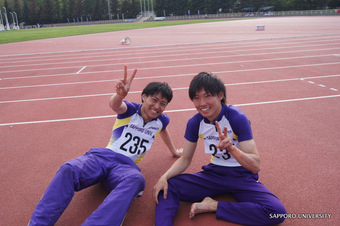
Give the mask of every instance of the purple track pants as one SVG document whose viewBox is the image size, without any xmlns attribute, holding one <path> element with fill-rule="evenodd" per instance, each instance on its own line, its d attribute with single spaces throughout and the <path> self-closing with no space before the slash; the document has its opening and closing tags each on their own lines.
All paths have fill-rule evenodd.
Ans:
<svg viewBox="0 0 340 226">
<path fill-rule="evenodd" d="M 79 191 L 92 185 L 102 182 L 105 188 L 110 192 L 103 202 L 99 206 L 85 221 L 82 225 L 104 225 L 117 226 L 121 225 L 131 203 L 138 193 L 144 190 L 145 186 L 145 180 L 138 166 L 129 158 L 105 148 L 93 148 L 81 157 L 71 160 L 62 165 L 47 188 L 42 198 L 37 205 L 30 221 L 29 225 L 54 225 L 68 205 L 74 195 L 74 191 Z"/>
<path fill-rule="evenodd" d="M 173 225 L 173 220 L 177 212 L 180 205 L 180 201 L 193 202 L 200 202 L 206 197 L 213 197 L 222 194 L 231 194 L 239 202 L 219 202 L 217 207 L 216 218 L 243 225 L 269 225 L 281 223 L 285 219 L 277 218 L 270 218 L 271 214 L 285 214 L 286 210 L 278 198 L 267 189 L 262 183 L 258 182 L 258 174 L 254 174 L 242 167 L 224 167 L 211 164 L 203 167 L 203 171 L 193 174 L 181 174 L 168 180 L 168 194 L 167 199 L 163 199 L 163 191 L 158 196 L 159 203 L 156 208 L 155 226 L 169 226 Z"/>
</svg>

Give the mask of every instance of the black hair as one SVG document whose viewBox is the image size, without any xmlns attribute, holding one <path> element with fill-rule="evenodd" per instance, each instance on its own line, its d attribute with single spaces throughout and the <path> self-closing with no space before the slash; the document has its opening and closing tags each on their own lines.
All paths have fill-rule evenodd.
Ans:
<svg viewBox="0 0 340 226">
<path fill-rule="evenodd" d="M 160 93 L 161 93 L 162 97 L 166 98 L 169 104 L 172 99 L 173 95 L 173 94 L 172 90 L 169 85 L 165 82 L 151 82 L 143 89 L 142 94 L 142 95 L 144 94 L 147 96 L 154 95 Z"/>
<path fill-rule="evenodd" d="M 208 93 L 214 96 L 218 95 L 222 91 L 224 96 L 221 102 L 224 106 L 226 103 L 226 89 L 224 84 L 220 78 L 210 73 L 206 72 L 201 72 L 195 76 L 192 80 L 189 87 L 189 96 L 192 101 L 199 90 L 204 89 L 206 93 Z"/>
</svg>

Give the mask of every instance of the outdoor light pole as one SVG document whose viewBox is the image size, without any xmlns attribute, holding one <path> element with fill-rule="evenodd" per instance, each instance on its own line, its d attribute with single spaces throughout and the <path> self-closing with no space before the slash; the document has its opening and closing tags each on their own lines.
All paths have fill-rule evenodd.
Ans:
<svg viewBox="0 0 340 226">
<path fill-rule="evenodd" d="M 18 21 L 17 13 L 16 12 L 12 12 L 15 14 L 17 27 L 16 28 L 18 31 L 20 29 Z"/>
<path fill-rule="evenodd" d="M 14 31 L 16 27 L 15 18 L 14 20 L 14 15 L 11 11 L 10 14 L 12 17 L 13 25 L 13 29 Z"/>
<path fill-rule="evenodd" d="M 152 14 L 154 12 L 153 7 L 153 0 L 151 0 L 151 8 Z"/>
<path fill-rule="evenodd" d="M 3 23 L 2 14 L 0 9 L 0 31 L 4 30 Z"/>
<path fill-rule="evenodd" d="M 108 10 L 109 20 L 112 20 L 112 17 L 110 7 L 110 0 L 106 0 L 108 1 Z"/>
<path fill-rule="evenodd" d="M 141 13 L 141 17 L 143 17 L 143 13 L 142 4 L 142 0 L 140 0 Z"/>
<path fill-rule="evenodd" d="M 150 13 L 150 0 L 140 0 L 141 13 L 143 17 L 148 16 L 150 16 L 149 11 Z M 153 0 L 151 0 L 151 11 L 153 14 Z M 144 7 L 144 11 L 143 9 Z"/>
<path fill-rule="evenodd" d="M 4 8 L 4 12 L 6 23 L 6 28 L 4 29 L 9 30 L 10 30 L 9 24 L 8 23 L 7 12 L 5 7 L 2 8 Z"/>
<path fill-rule="evenodd" d="M 147 16 L 146 13 L 146 9 L 145 0 L 143 0 L 144 4 L 144 11 L 145 15 L 143 16 Z"/>
</svg>

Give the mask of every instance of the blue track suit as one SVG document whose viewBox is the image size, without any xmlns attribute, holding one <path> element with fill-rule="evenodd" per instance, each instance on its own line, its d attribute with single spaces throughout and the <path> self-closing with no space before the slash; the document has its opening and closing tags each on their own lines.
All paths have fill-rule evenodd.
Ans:
<svg viewBox="0 0 340 226">
<path fill-rule="evenodd" d="M 79 191 L 92 185 L 102 182 L 104 186 L 110 193 L 100 205 L 85 221 L 82 225 L 100 225 L 117 226 L 121 225 L 130 205 L 134 198 L 144 190 L 145 186 L 145 180 L 136 163 L 140 161 L 147 151 L 150 149 L 154 139 L 161 131 L 165 129 L 169 122 L 169 118 L 166 114 L 162 114 L 157 118 L 149 122 L 144 125 L 140 110 L 142 105 L 125 101 L 128 107 L 127 112 L 117 116 L 110 141 L 106 148 L 93 148 L 84 155 L 63 164 L 57 172 L 47 188 L 42 198 L 37 205 L 28 225 L 54 225 L 68 205 L 74 195 L 74 191 Z"/>
<path fill-rule="evenodd" d="M 195 202 L 200 202 L 206 197 L 211 197 L 223 194 L 232 194 L 238 202 L 218 202 L 216 218 L 244 225 L 268 225 L 281 223 L 283 219 L 272 219 L 270 214 L 284 214 L 286 211 L 280 200 L 267 189 L 263 184 L 258 181 L 258 174 L 254 174 L 240 165 L 237 161 L 228 151 L 219 149 L 215 146 L 219 140 L 219 136 L 214 122 L 212 123 L 198 113 L 188 121 L 185 137 L 189 142 L 197 142 L 199 137 L 204 139 L 205 153 L 212 155 L 210 164 L 202 167 L 203 171 L 192 174 L 182 174 L 174 177 L 168 180 L 168 190 L 167 199 L 163 199 L 163 191 L 158 196 L 159 203 L 156 207 L 156 213 L 155 226 L 171 226 L 180 204 L 180 201 Z M 228 129 L 228 136 L 233 139 L 233 144 L 240 149 L 239 142 L 253 139 L 252 133 L 249 120 L 239 108 L 231 105 L 223 105 L 220 115 L 216 119 L 219 123 L 222 129 L 226 126 Z"/>
</svg>

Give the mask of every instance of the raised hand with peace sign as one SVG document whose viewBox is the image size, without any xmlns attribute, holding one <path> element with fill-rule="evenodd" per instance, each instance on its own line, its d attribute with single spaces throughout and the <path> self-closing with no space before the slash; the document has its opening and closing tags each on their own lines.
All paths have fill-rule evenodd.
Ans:
<svg viewBox="0 0 340 226">
<path fill-rule="evenodd" d="M 125 64 L 124 69 L 124 75 L 123 79 L 119 79 L 116 84 L 116 92 L 111 96 L 110 101 L 110 106 L 117 114 L 121 114 L 125 112 L 127 109 L 126 105 L 124 104 L 123 100 L 127 95 L 129 91 L 133 80 L 137 72 L 137 69 L 135 69 L 130 77 L 128 79 L 127 72 L 127 67 Z"/>
<path fill-rule="evenodd" d="M 136 68 L 130 77 L 131 78 L 127 78 L 127 67 L 125 64 L 124 69 L 124 78 L 119 80 L 116 85 L 116 94 L 120 96 L 125 97 L 128 93 L 129 92 L 132 81 L 134 78 L 137 72 L 137 70 Z"/>
</svg>

